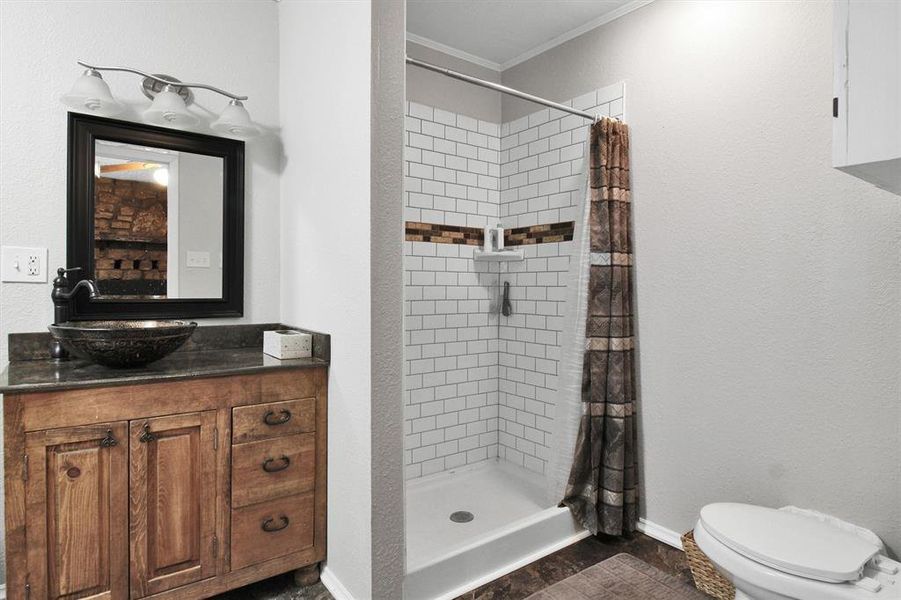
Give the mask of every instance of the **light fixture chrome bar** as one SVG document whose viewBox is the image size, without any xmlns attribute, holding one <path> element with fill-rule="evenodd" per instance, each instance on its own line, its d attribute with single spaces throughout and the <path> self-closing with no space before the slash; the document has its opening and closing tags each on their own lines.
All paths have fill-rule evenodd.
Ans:
<svg viewBox="0 0 901 600">
<path fill-rule="evenodd" d="M 563 104 L 552 101 L 502 85 L 438 66 L 412 58 L 406 56 L 406 63 L 442 74 L 460 80 L 516 97 L 572 114 L 594 121 L 598 120 L 599 115 L 593 115 L 585 111 L 578 110 Z"/>
<path fill-rule="evenodd" d="M 88 64 L 82 61 L 77 61 L 78 64 L 88 69 L 96 71 L 112 71 L 127 72 L 139 75 L 159 82 L 165 85 L 170 85 L 174 87 L 196 88 L 209 90 L 235 100 L 241 101 L 248 100 L 247 96 L 236 95 L 216 87 L 207 84 L 197 83 L 173 82 L 129 67 L 115 66 L 100 66 Z"/>
</svg>

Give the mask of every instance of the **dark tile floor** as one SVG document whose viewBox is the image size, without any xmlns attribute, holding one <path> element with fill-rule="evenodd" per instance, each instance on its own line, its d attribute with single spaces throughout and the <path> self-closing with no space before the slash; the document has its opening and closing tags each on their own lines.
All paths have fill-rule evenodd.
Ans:
<svg viewBox="0 0 901 600">
<path fill-rule="evenodd" d="M 590 537 L 567 547 L 461 596 L 456 600 L 520 600 L 551 585 L 619 553 L 627 553 L 691 584 L 691 576 L 684 553 L 638 533 L 628 539 L 601 537 Z M 320 582 L 308 588 L 299 588 L 293 584 L 291 576 L 287 575 L 254 584 L 216 597 L 215 600 L 334 600 L 331 595 Z"/>
<path fill-rule="evenodd" d="M 605 537 L 590 537 L 571 545 L 461 596 L 456 600 L 520 600 L 528 596 L 606 559 L 621 553 L 627 553 L 667 573 L 691 583 L 691 577 L 687 562 L 682 552 L 637 532 L 629 539 Z"/>
<path fill-rule="evenodd" d="M 328 590 L 319 582 L 312 586 L 302 588 L 295 585 L 291 574 L 287 574 L 233 590 L 224 594 L 215 596 L 212 600 L 335 600 Z"/>
</svg>

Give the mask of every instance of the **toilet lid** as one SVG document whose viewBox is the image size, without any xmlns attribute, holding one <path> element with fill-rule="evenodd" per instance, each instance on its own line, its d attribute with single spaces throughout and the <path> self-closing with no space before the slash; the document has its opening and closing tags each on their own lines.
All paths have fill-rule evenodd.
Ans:
<svg viewBox="0 0 901 600">
<path fill-rule="evenodd" d="M 721 543 L 750 559 L 783 572 L 811 579 L 835 583 L 860 579 L 863 565 L 879 552 L 879 548 L 852 533 L 810 517 L 769 508 L 737 503 L 717 503 L 705 506 L 701 511 L 700 519 L 704 528 Z"/>
</svg>

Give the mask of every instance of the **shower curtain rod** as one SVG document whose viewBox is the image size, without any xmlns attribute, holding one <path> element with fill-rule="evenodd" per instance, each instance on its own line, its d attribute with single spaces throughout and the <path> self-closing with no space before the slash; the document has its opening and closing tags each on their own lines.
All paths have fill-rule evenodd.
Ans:
<svg viewBox="0 0 901 600">
<path fill-rule="evenodd" d="M 575 109 L 571 107 L 511 88 L 503 85 L 481 79 L 412 58 L 406 56 L 406 63 L 442 74 L 460 80 L 543 105 L 588 119 L 592 121 L 597 121 L 601 115 L 593 115 L 587 112 Z"/>
</svg>

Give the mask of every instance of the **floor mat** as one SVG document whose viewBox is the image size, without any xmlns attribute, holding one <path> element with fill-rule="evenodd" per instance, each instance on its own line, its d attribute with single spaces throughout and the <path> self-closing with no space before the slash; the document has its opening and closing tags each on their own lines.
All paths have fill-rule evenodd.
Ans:
<svg viewBox="0 0 901 600">
<path fill-rule="evenodd" d="M 527 600 L 709 600 L 709 598 L 688 584 L 628 554 L 620 554 L 588 568 L 528 597 Z"/>
</svg>

